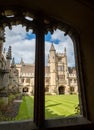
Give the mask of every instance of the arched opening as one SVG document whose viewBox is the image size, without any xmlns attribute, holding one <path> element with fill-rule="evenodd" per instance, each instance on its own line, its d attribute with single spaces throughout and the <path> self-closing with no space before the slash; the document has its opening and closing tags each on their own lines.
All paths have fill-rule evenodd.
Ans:
<svg viewBox="0 0 94 130">
<path fill-rule="evenodd" d="M 36 70 L 35 77 L 35 81 L 37 81 L 35 86 L 35 91 L 36 89 L 35 96 L 36 96 L 35 101 L 36 99 L 35 104 L 35 108 L 37 105 L 37 110 L 36 107 L 34 112 L 35 116 L 35 117 L 39 117 L 35 115 L 43 115 L 41 116 L 42 118 L 40 122 L 38 119 L 39 118 L 34 118 L 34 121 L 38 122 L 40 125 L 41 123 L 44 119 L 44 111 L 40 113 L 40 109 L 41 110 L 44 110 L 44 106 L 43 105 L 44 103 L 44 93 L 43 95 L 44 89 L 44 30 L 42 28 L 43 25 L 44 27 L 44 24 L 42 25 L 40 23 L 44 22 L 43 21 L 39 23 L 39 25 L 41 25 L 41 27 L 35 26 L 40 30 L 36 30 L 38 31 L 37 34 L 37 38 L 36 42 L 37 44 L 36 49 L 37 47 L 36 52 L 37 52 L 36 55 L 36 68 L 38 68 L 34 70 Z M 59 83 L 65 83 L 66 85 L 67 79 L 66 79 L 68 76 L 68 66 L 66 66 L 67 62 L 66 57 L 66 47 L 65 47 L 63 55 L 63 57 L 61 55 L 61 53 L 58 53 L 58 69 L 60 75 L 61 76 L 57 76 L 56 73 L 56 71 L 57 69 L 55 69 L 56 65 L 52 66 L 54 65 L 52 64 L 51 68 L 52 68 L 51 74 L 52 72 L 51 80 L 52 78 L 52 85 L 51 83 L 52 88 L 50 89 L 52 94 L 53 92 L 55 95 L 57 91 L 57 87 Z M 50 59 L 49 58 L 49 62 L 52 62 L 53 63 L 53 61 L 57 60 L 55 56 L 57 56 L 54 48 L 52 44 L 51 49 L 53 49 L 49 51 L 52 51 L 51 54 L 52 55 Z M 65 94 L 65 88 L 62 86 L 60 86 L 59 88 L 59 92 L 60 96 L 61 94 Z M 57 43 L 59 42 L 61 43 L 60 38 L 59 40 L 55 38 L 54 39 L 55 45 L 62 45 Z M 47 76 L 46 74 L 47 78 L 49 76 L 49 72 L 50 72 L 47 66 Z M 63 64 L 62 61 L 61 56 L 63 58 L 65 57 Z M 48 106 L 54 106 L 59 104 L 60 103 L 53 105 L 53 104 Z M 67 74 L 63 75 L 63 71 L 67 72 L 65 73 Z M 66 30 L 64 35 L 68 34 Z M 29 90 L 26 90 L 28 89 L 24 90 L 25 92 Z M 43 108 L 43 109 L 41 109 L 41 106 L 43 106 Z M 42 42 L 42 43 L 40 46 L 39 43 L 40 43 Z M 42 32 L 40 36 L 40 34 L 41 30 Z M 22 61 L 21 63 L 24 65 Z M 60 47 L 61 49 L 63 48 L 61 47 Z M 27 77 L 29 75 L 28 73 Z M 47 25 L 49 22 L 48 20 L 48 22 Z M 54 51 L 55 53 L 52 52 Z M 56 63 L 55 61 L 54 63 Z M 32 75 L 34 75 L 33 73 Z M 42 71 L 39 71 L 40 70 Z M 70 83 L 71 85 L 71 82 Z"/>
<path fill-rule="evenodd" d="M 65 87 L 64 86 L 60 86 L 58 90 L 59 91 L 59 95 L 65 94 Z"/>
<path fill-rule="evenodd" d="M 35 35 L 36 34 L 32 33 L 32 29 L 29 29 L 27 33 L 26 28 L 28 26 L 22 26 L 22 24 L 18 24 L 20 25 L 11 25 L 11 30 L 7 25 L 2 32 L 2 38 L 6 37 L 5 38 L 5 41 L 1 39 L 0 40 L 0 45 L 2 45 L 2 47 L 0 47 L 0 61 L 2 58 L 2 63 L 3 63 L 2 67 L 0 67 L 1 70 L 2 68 L 2 74 L 0 70 L 0 75 L 1 77 L 2 76 L 3 81 L 0 76 L 0 80 L 0 83 L 2 87 L 2 90 L 0 90 L 0 96 L 2 93 L 2 99 L 0 99 L 0 105 L 2 105 L 1 102 L 2 100 L 2 103 L 4 98 L 4 101 L 8 107 L 6 107 L 4 106 L 2 110 L 0 108 L 0 113 L 2 113 L 2 117 L 5 116 L 7 116 L 6 120 L 8 119 L 12 120 L 12 118 L 15 118 L 15 120 L 19 120 L 16 117 L 21 109 L 20 106 L 22 102 L 19 102 L 19 104 L 15 103 L 15 106 L 14 104 L 15 100 L 26 100 L 24 101 L 28 102 L 28 100 L 33 100 L 34 93 L 32 95 L 32 91 L 34 92 L 34 77 L 35 59 Z M 31 109 L 32 113 L 33 113 L 34 103 L 33 101 L 30 103 L 33 105 L 29 107 L 33 108 Z M 19 119 L 20 120 L 24 120 L 24 116 L 20 116 Z M 27 119 L 29 119 L 28 114 L 24 113 Z M 7 112 L 3 113 L 3 109 L 6 109 L 6 111 Z M 1 118 L 0 117 L 0 121 L 2 121 L 5 119 Z M 27 102 L 26 107 L 30 106 L 29 105 Z M 11 115 L 14 113 L 17 113 L 12 116 L 11 118 Z M 10 109 L 12 110 L 12 112 L 7 110 Z M 18 105 L 17 109 L 14 108 Z M 30 117 L 33 118 L 33 114 Z M 30 97 L 31 95 L 32 97 L 32 98 Z M 1 34 L 0 36 L 1 38 Z M 1 62 L 0 64 L 1 66 Z M 33 85 L 33 89 L 32 87 Z M 28 98 L 27 96 L 28 94 Z"/>
<path fill-rule="evenodd" d="M 75 80 L 78 81 L 77 67 L 76 64 L 77 59 L 75 59 L 75 44 L 73 40 L 70 36 L 68 33 L 68 35 L 60 28 L 55 28 L 57 29 L 52 31 L 54 32 L 51 34 L 50 30 L 46 36 L 45 34 L 45 78 L 46 80 L 49 76 L 49 80 L 47 83 L 49 87 L 50 96 L 49 97 L 49 101 L 45 92 L 45 104 L 46 104 L 47 101 L 47 105 L 45 105 L 45 115 L 46 118 L 54 118 L 59 117 L 59 114 L 55 115 L 51 113 L 51 115 L 49 116 L 47 111 L 49 106 L 48 104 L 52 104 L 52 106 L 56 102 L 58 103 L 60 107 L 58 110 L 58 111 L 60 110 L 61 112 L 61 107 L 62 107 L 65 106 L 65 110 L 61 113 L 61 117 L 65 111 L 65 116 L 74 115 L 75 115 L 74 109 L 76 104 L 79 104 L 79 100 L 78 89 L 75 91 L 75 95 L 73 91 L 75 90 L 70 90 L 70 87 L 73 86 L 74 88 L 78 88 L 78 82 L 75 82 Z M 67 110 L 70 108 L 66 104 L 70 105 L 71 108 L 71 104 L 69 102 L 70 99 L 73 104 L 75 104 L 73 110 L 69 111 L 72 113 L 70 114 Z M 52 111 L 56 111 L 57 107 L 56 104 L 53 109 L 55 109 Z M 65 104 L 62 106 L 62 101 Z M 59 104 L 60 102 L 61 100 L 61 104 Z M 48 109 L 51 110 L 51 108 Z M 53 99 L 52 97 L 53 94 Z M 46 87 L 46 84 L 45 85 Z M 70 92 L 71 91 L 73 92 Z"/>
<path fill-rule="evenodd" d="M 28 87 L 24 87 L 23 90 L 23 92 L 26 92 L 24 93 L 28 92 L 29 88 L 28 90 Z"/>
</svg>

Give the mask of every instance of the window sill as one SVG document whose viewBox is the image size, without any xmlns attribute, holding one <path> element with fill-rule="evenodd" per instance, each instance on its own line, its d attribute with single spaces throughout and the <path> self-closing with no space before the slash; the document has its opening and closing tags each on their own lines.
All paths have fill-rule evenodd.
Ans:
<svg viewBox="0 0 94 130">
<path fill-rule="evenodd" d="M 0 130 L 28 130 L 37 129 L 37 128 L 33 121 L 31 120 L 27 120 L 23 121 L 11 121 L 7 122 L 9 121 L 4 122 L 0 122 Z"/>
<path fill-rule="evenodd" d="M 74 117 L 69 117 L 58 119 L 50 119 L 45 121 L 45 127 L 48 128 L 52 128 L 55 127 L 53 128 L 58 127 L 67 127 L 81 125 L 91 125 L 91 122 L 82 116 L 78 116 Z"/>
<path fill-rule="evenodd" d="M 77 117 L 72 117 L 68 118 L 70 117 L 58 119 L 51 119 L 45 120 L 45 123 L 43 128 L 41 129 L 62 129 L 62 128 L 66 130 L 70 128 L 70 130 L 72 130 L 76 129 L 80 127 L 81 128 L 87 128 L 87 125 L 90 129 L 92 125 L 92 123 L 85 118 L 81 116 Z M 0 125 L 0 130 L 36 130 L 38 129 L 32 120 L 28 120 L 26 121 L 17 121 L 13 122 L 15 121 L 5 122 L 1 122 Z"/>
</svg>

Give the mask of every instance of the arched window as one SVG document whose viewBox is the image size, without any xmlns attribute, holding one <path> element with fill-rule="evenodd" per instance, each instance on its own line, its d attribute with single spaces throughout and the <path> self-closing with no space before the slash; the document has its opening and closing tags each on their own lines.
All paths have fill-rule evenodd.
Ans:
<svg viewBox="0 0 94 130">
<path fill-rule="evenodd" d="M 11 29 L 11 25 L 20 24 L 25 25 L 27 31 L 32 28 L 34 33 L 35 33 L 36 42 L 35 49 L 35 70 L 34 67 L 30 66 L 32 73 L 34 73 L 35 74 L 33 78 L 34 78 L 34 90 L 30 89 L 31 94 L 34 91 L 34 98 L 31 99 L 31 102 L 35 101 L 34 102 L 34 110 L 33 121 L 25 121 L 21 122 L 21 124 L 26 125 L 25 127 L 26 129 L 27 123 L 29 127 L 27 128 L 28 130 L 35 125 L 38 127 L 40 128 L 44 126 L 44 127 L 50 127 L 50 124 L 52 124 L 52 126 L 55 126 L 55 123 L 61 121 L 61 125 L 60 123 L 61 126 L 63 122 L 64 125 L 71 125 L 72 123 L 74 124 L 79 122 L 79 120 L 84 120 L 84 117 L 87 117 L 87 111 L 85 99 L 85 94 L 83 84 L 83 78 L 81 64 L 80 65 L 81 60 L 79 46 L 79 36 L 76 30 L 69 25 L 66 24 L 61 21 L 59 21 L 55 19 L 50 18 L 46 19 L 46 16 L 45 16 L 41 14 L 39 16 L 35 14 L 34 15 L 32 20 L 28 15 L 32 16 L 31 14 L 24 11 L 17 12 L 13 11 L 6 11 L 3 13 L 1 13 L 2 21 L 4 21 L 4 23 L 2 23 L 2 27 L 4 30 L 5 26 L 9 26 L 10 30 Z M 67 34 L 71 37 L 74 44 L 75 55 L 76 65 L 78 83 L 79 89 L 78 87 L 80 102 L 80 112 L 81 118 L 77 117 L 78 116 L 67 118 L 65 120 L 65 118 L 50 120 L 45 119 L 45 68 L 45 42 L 45 34 L 49 32 L 53 33 L 54 31 L 54 29 L 58 29 L 59 28 L 60 30 L 65 32 L 64 35 L 66 36 Z M 56 71 L 59 69 L 55 69 L 56 65 L 57 65 L 57 58 L 54 46 L 52 44 L 50 52 L 54 58 L 50 59 L 51 67 L 52 68 L 55 70 L 53 72 L 52 69 L 51 69 L 47 71 L 52 73 L 52 77 L 49 79 L 53 81 L 50 83 L 57 83 L 55 84 L 50 84 L 51 87 L 49 87 L 48 91 L 53 93 L 51 94 L 53 95 L 58 94 L 57 90 L 59 90 L 60 95 L 61 93 L 65 93 L 66 90 L 68 94 L 69 86 L 65 91 L 64 88 L 62 86 L 63 83 L 68 81 L 68 79 L 65 80 L 67 81 L 62 80 L 60 85 L 60 83 L 58 79 L 58 75 L 56 78 Z M 26 67 L 23 61 L 21 59 L 21 66 L 23 66 L 23 68 L 19 71 L 25 71 L 26 69 Z M 64 71 L 68 72 L 68 67 L 66 67 L 66 62 L 68 61 L 64 60 L 65 64 L 62 64 L 65 70 Z M 73 76 L 71 74 L 67 73 L 67 75 L 64 75 L 65 78 L 69 78 L 69 76 Z M 7 54 L 7 58 L 11 58 L 11 54 L 9 53 Z M 49 106 L 50 107 L 55 104 L 50 104 L 47 109 L 49 110 Z M 60 86 L 59 89 L 58 89 L 56 88 L 59 83 Z M 19 127 L 20 122 L 16 123 Z M 8 72 L 7 68 L 5 71 L 4 69 L 4 74 L 6 71 Z M 58 105 L 57 106 L 60 104 L 59 102 L 54 105 Z M 64 51 L 64 55 L 66 52 L 66 48 Z M 10 52 L 11 48 L 7 51 Z M 53 66 L 54 61 L 56 64 L 54 65 Z M 13 63 L 11 63 L 15 66 L 13 61 Z M 13 128 L 11 126 L 10 130 Z M 19 70 L 19 65 L 18 64 L 18 68 Z M 67 82 L 67 87 L 68 85 L 69 84 Z M 10 123 L 11 124 L 10 126 L 14 125 Z M 25 97 L 24 102 L 26 99 Z M 58 63 L 61 64 L 61 62 Z M 20 16 L 19 14 L 20 12 Z"/>
</svg>

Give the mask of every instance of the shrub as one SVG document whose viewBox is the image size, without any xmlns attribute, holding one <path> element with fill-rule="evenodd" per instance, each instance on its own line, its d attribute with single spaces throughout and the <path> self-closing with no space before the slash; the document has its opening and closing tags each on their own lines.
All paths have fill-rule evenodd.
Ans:
<svg viewBox="0 0 94 130">
<path fill-rule="evenodd" d="M 10 94 L 8 98 L 8 103 L 11 104 L 16 97 L 15 95 L 11 94 Z"/>
<path fill-rule="evenodd" d="M 80 105 L 78 104 L 75 108 L 75 114 L 80 114 Z"/>
<path fill-rule="evenodd" d="M 2 110 L 2 108 L 4 105 L 4 100 L 2 99 L 0 99 L 0 110 Z"/>
</svg>

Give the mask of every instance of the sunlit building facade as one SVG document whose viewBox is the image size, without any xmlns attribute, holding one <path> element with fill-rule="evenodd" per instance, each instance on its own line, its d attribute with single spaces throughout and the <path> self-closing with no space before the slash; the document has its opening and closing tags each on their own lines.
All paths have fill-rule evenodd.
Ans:
<svg viewBox="0 0 94 130">
<path fill-rule="evenodd" d="M 52 44 L 49 51 L 48 58 L 48 65 L 45 66 L 45 94 L 57 95 L 58 94 L 76 94 L 78 93 L 77 78 L 76 71 L 75 67 L 68 67 L 67 59 L 66 48 L 65 48 L 63 53 L 57 53 L 53 44 Z M 19 84 L 19 89 L 22 94 L 34 95 L 34 77 L 35 65 L 33 64 L 25 64 L 22 58 L 20 64 L 16 64 L 16 69 L 18 70 Z"/>
</svg>

